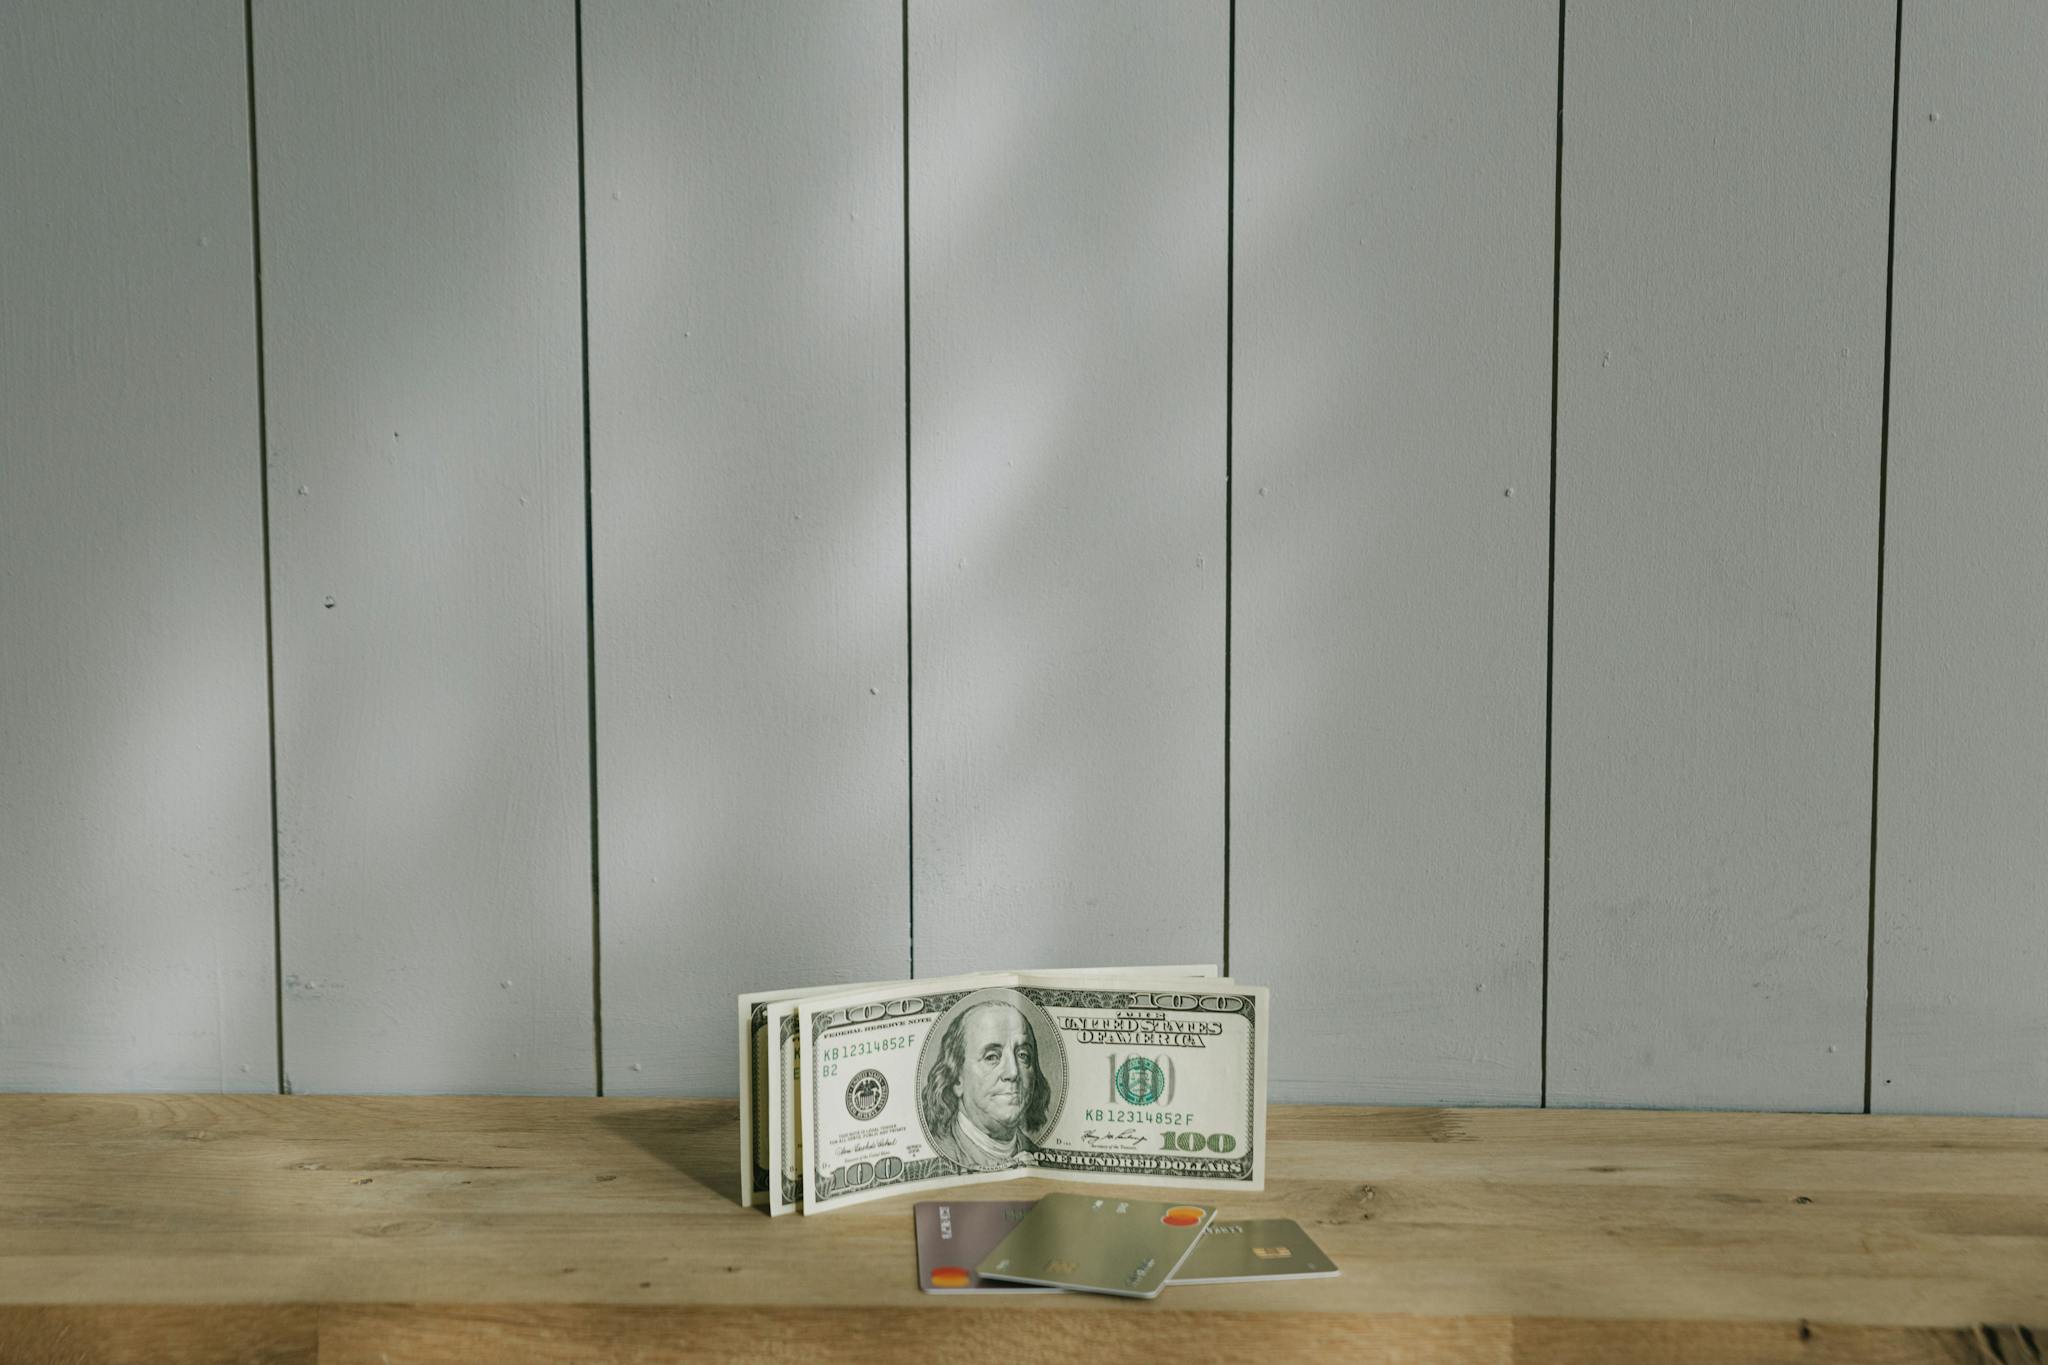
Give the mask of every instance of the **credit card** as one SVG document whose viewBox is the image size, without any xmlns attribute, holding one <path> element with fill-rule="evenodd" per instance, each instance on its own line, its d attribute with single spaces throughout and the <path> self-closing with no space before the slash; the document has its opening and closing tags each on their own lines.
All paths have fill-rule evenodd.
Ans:
<svg viewBox="0 0 2048 1365">
<path fill-rule="evenodd" d="M 1262 1219 L 1254 1220 L 1212 1221 L 1186 1260 L 1170 1279 L 1173 1285 L 1332 1277 L 1341 1271 L 1293 1219 Z"/>
<path fill-rule="evenodd" d="M 1058 1193 L 1044 1196 L 975 1268 L 984 1279 L 1001 1279 L 1074 1290 L 1143 1298 L 1155 1297 L 1192 1250 L 1214 1215 L 1213 1207 L 1174 1202 L 1117 1199 Z"/>
<path fill-rule="evenodd" d="M 947 1294 L 989 1293 L 1006 1294 L 1036 1294 L 1060 1292 L 1052 1287 L 984 1280 L 973 1268 L 1026 1216 L 1036 1200 L 1003 1201 L 931 1201 L 914 1204 L 919 1284 L 925 1292 Z"/>
</svg>

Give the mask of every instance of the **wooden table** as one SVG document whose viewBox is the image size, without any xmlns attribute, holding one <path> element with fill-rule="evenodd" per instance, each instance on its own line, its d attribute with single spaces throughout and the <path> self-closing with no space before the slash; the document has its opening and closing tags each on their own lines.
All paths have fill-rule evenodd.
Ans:
<svg viewBox="0 0 2048 1365">
<path fill-rule="evenodd" d="M 823 1216 L 773 1219 L 736 1205 L 736 1116 L 732 1102 L 525 1098 L 343 1098 L 203 1095 L 0 1096 L 0 1360 L 803 1360 L 967 1361 L 963 1340 L 1004 1361 L 1395 1359 L 1406 1361 L 2041 1361 L 2048 1345 L 2048 1120 L 1604 1111 L 1274 1108 L 1268 1190 L 1222 1202 L 1225 1215 L 1296 1217 L 1344 1267 L 1337 1281 L 1171 1289 L 1153 1303 L 1074 1295 L 939 1300 L 916 1291 L 909 1196 Z M 977 1193 L 1020 1198 L 1052 1185 L 1036 1180 Z"/>
</svg>

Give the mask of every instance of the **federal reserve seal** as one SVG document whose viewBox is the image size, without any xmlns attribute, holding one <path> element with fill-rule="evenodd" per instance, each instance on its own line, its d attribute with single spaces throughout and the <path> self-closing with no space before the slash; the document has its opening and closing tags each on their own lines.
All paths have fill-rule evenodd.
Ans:
<svg viewBox="0 0 2048 1365">
<path fill-rule="evenodd" d="M 889 1088 L 885 1077 L 877 1070 L 870 1069 L 859 1072 L 849 1083 L 846 1095 L 846 1105 L 849 1113 L 856 1120 L 865 1122 L 874 1118 L 885 1108 L 889 1095 Z"/>
<path fill-rule="evenodd" d="M 1158 1100 L 1164 1088 L 1164 1075 L 1161 1067 L 1151 1059 L 1140 1056 L 1131 1056 L 1116 1069 L 1114 1082 L 1117 1093 L 1127 1102 L 1137 1105 L 1148 1105 Z"/>
</svg>

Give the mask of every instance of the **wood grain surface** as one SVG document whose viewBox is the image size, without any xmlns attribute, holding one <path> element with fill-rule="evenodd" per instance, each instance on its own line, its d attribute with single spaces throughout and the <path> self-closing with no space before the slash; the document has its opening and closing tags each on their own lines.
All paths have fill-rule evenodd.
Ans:
<svg viewBox="0 0 2048 1365">
<path fill-rule="evenodd" d="M 1298 1218 L 1344 1269 L 1336 1281 L 1175 1289 L 1149 1304 L 1057 1295 L 999 1307 L 932 1298 L 916 1291 L 908 1196 L 834 1215 L 775 1220 L 733 1204 L 731 1102 L 600 1099 L 15 1095 L 0 1097 L 0 1305 L 0 1359 L 138 1359 L 139 1342 L 190 1341 L 185 1359 L 505 1359 L 928 1358 L 962 1332 L 1053 1360 L 1184 1346 L 1181 1358 L 1212 1358 L 1235 1342 L 1296 1354 L 1409 1352 L 1412 1360 L 1950 1360 L 2031 1359 L 2017 1323 L 2048 1324 L 2048 1121 L 1613 1111 L 1275 1108 L 1269 1189 L 1224 1203 L 1227 1214 Z"/>
<path fill-rule="evenodd" d="M 1300 1360 L 1393 1361 L 1405 1365 L 1725 1365 L 1956 1365 L 2036 1365 L 2044 1333 L 2018 1324 L 1979 1324 L 1950 1328 L 1892 1328 L 1813 1323 L 1425 1317 L 1403 1314 L 1297 1314 L 1147 1310 L 1141 1331 L 1120 1331 L 1112 1318 L 957 1306 L 948 1321 L 913 1309 L 695 1308 L 584 1304 L 394 1305 L 0 1306 L 0 1351 L 8 1361 L 149 1362 L 153 1365 L 264 1362 L 268 1365 L 468 1365 L 474 1361 L 623 1362 L 872 1362 L 876 1365 L 953 1365 L 984 1358 L 1062 1365 L 1173 1361 Z"/>
</svg>

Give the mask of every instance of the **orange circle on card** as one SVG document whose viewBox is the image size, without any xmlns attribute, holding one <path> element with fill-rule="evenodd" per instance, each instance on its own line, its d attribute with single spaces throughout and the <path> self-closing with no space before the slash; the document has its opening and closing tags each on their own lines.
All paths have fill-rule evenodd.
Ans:
<svg viewBox="0 0 2048 1365">
<path fill-rule="evenodd" d="M 934 1288 L 964 1288 L 970 1284 L 970 1273 L 967 1269 L 956 1266 L 942 1266 L 934 1269 L 931 1274 L 931 1283 Z"/>
<path fill-rule="evenodd" d="M 1196 1225 L 1202 1220 L 1204 1213 L 1202 1209 L 1190 1206 L 1175 1206 L 1167 1211 L 1162 1217 L 1161 1222 L 1169 1227 L 1186 1227 Z"/>
</svg>

